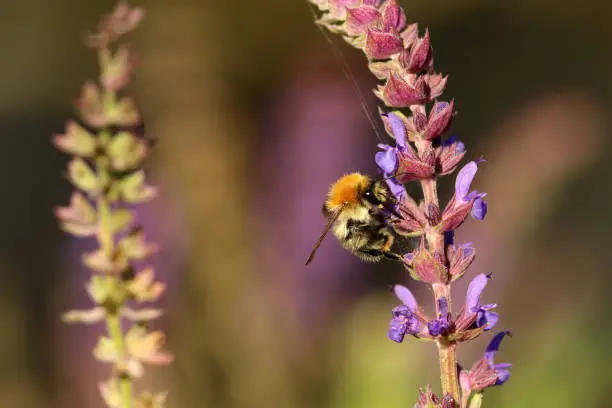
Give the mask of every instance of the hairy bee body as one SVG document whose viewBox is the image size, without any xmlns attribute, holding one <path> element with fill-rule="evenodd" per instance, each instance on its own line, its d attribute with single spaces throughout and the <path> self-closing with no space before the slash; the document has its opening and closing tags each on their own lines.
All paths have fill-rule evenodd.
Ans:
<svg viewBox="0 0 612 408">
<path fill-rule="evenodd" d="M 315 252 L 329 229 L 345 249 L 367 262 L 378 262 L 384 258 L 396 260 L 402 260 L 401 256 L 390 251 L 394 240 L 394 234 L 392 228 L 387 224 L 390 214 L 396 214 L 394 209 L 395 200 L 384 180 L 373 180 L 367 176 L 357 173 L 352 173 L 344 176 L 331 186 L 328 196 L 323 205 L 323 212 L 328 218 L 328 224 L 308 259 L 307 264 L 312 260 Z"/>
</svg>

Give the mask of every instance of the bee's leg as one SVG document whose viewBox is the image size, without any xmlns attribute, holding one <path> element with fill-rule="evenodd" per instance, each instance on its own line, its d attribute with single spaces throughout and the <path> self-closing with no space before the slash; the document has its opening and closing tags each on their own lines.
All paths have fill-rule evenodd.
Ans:
<svg viewBox="0 0 612 408">
<path fill-rule="evenodd" d="M 383 256 L 387 257 L 389 259 L 398 261 L 403 262 L 403 256 L 400 255 L 395 253 L 390 250 L 392 245 L 394 241 L 394 237 L 390 235 L 386 237 L 386 239 L 385 243 L 381 251 Z"/>
<path fill-rule="evenodd" d="M 376 258 L 383 256 L 389 259 L 396 261 L 403 262 L 403 257 L 400 255 L 389 251 L 385 251 L 374 249 L 362 249 L 358 251 L 362 253 Z"/>
<path fill-rule="evenodd" d="M 402 262 L 403 264 L 404 260 L 403 256 L 400 255 L 393 252 L 385 251 L 381 253 L 389 259 L 401 262 Z"/>
</svg>

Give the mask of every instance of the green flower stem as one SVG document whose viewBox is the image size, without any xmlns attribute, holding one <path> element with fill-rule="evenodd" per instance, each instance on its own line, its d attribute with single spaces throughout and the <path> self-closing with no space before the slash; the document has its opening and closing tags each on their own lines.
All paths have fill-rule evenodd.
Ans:
<svg viewBox="0 0 612 408">
<path fill-rule="evenodd" d="M 441 380 L 443 395 L 450 394 L 457 404 L 460 400 L 460 394 L 457 370 L 456 342 L 450 342 L 442 337 L 437 341 L 439 359 Z M 436 299 L 443 296 L 447 299 L 450 312 L 451 300 L 450 285 L 442 284 L 434 284 L 433 288 Z M 439 313 L 438 306 L 438 302 L 436 302 L 436 312 Z"/>
<path fill-rule="evenodd" d="M 468 408 L 480 408 L 482 403 L 483 395 L 481 392 L 479 392 L 472 395 L 469 403 Z"/>
<path fill-rule="evenodd" d="M 125 341 L 123 332 L 121 326 L 121 319 L 119 313 L 121 306 L 121 299 L 113 299 L 106 307 L 106 322 L 108 333 L 114 344 L 120 359 L 115 370 L 119 378 L 118 377 L 122 403 L 122 408 L 132 408 L 133 404 L 132 389 L 132 380 L 129 375 L 121 372 L 126 353 Z M 115 250 L 115 241 L 112 226 L 112 214 L 110 206 L 102 190 L 97 200 L 97 206 L 99 227 L 97 236 L 101 248 L 112 260 Z M 109 176 L 108 161 L 106 157 L 101 157 L 96 160 L 96 168 L 99 180 L 108 180 Z M 117 282 L 112 282 L 118 279 L 112 272 L 106 276 L 109 286 L 116 286 Z M 100 136 L 101 142 L 103 143 L 111 136 L 105 131 L 101 131 Z M 101 186 L 103 190 L 107 186 Z"/>
<path fill-rule="evenodd" d="M 120 355 L 125 355 L 125 343 L 122 330 L 121 329 L 121 321 L 118 313 L 106 314 L 106 322 L 109 334 L 114 343 L 117 350 Z M 132 389 L 132 380 L 127 374 L 119 374 L 119 384 L 122 401 L 121 408 L 130 408 L 133 406 Z"/>
</svg>

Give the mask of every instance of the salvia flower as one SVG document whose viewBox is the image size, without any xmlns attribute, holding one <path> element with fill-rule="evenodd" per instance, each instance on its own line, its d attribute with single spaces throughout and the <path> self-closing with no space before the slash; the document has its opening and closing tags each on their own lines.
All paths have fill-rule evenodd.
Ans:
<svg viewBox="0 0 612 408">
<path fill-rule="evenodd" d="M 439 147 L 436 148 L 436 155 L 438 159 L 438 163 L 437 174 L 442 176 L 452 173 L 456 168 L 461 159 L 464 157 L 466 151 L 464 143 L 458 140 L 457 136 L 453 136 L 444 140 L 443 140 Z"/>
<path fill-rule="evenodd" d="M 487 193 L 480 193 L 476 191 L 470 191 L 471 184 L 477 171 L 478 166 L 476 161 L 471 161 L 464 166 L 459 172 L 456 178 L 455 185 L 455 193 L 445 209 L 442 218 L 442 224 L 438 227 L 443 232 L 453 230 L 460 226 L 465 220 L 467 215 L 471 212 L 474 219 L 483 220 L 487 211 L 487 205 L 484 199 Z"/>
<path fill-rule="evenodd" d="M 506 335 L 510 335 L 510 331 L 503 331 L 495 335 L 487 347 L 484 356 L 476 362 L 470 370 L 460 370 L 460 383 L 464 393 L 468 394 L 472 392 L 479 392 L 488 387 L 502 385 L 509 379 L 510 375 L 509 369 L 512 365 L 508 363 L 501 363 L 495 364 L 494 359 L 499 349 L 501 342 Z"/>
<path fill-rule="evenodd" d="M 401 300 L 403 304 L 394 308 L 392 312 L 393 316 L 389 326 L 389 338 L 394 341 L 400 343 L 404 340 L 405 335 L 413 335 L 418 333 L 421 331 L 422 325 L 417 316 L 418 310 L 417 312 L 418 305 L 413 295 L 407 287 L 400 285 L 395 285 L 394 290 L 397 297 Z"/>
<path fill-rule="evenodd" d="M 406 131 L 402 119 L 390 112 L 387 116 L 387 120 L 393 136 L 396 142 L 396 148 L 382 143 L 377 146 L 384 150 L 375 154 L 375 161 L 382 171 L 387 183 L 393 194 L 399 201 L 403 201 L 407 194 L 404 185 L 398 182 L 395 177 L 398 167 L 398 154 L 407 148 L 406 135 Z"/>
<path fill-rule="evenodd" d="M 449 311 L 447 299 L 444 297 L 442 297 L 437 300 L 438 304 L 438 308 L 439 312 L 438 319 L 428 322 L 428 330 L 430 335 L 435 337 L 448 332 L 451 327 L 451 323 L 449 320 Z"/>
<path fill-rule="evenodd" d="M 498 313 L 490 311 L 498 306 L 495 304 L 482 305 L 480 302 L 480 297 L 491 275 L 479 274 L 469 284 L 467 292 L 465 309 L 469 313 L 474 313 L 477 315 L 475 323 L 477 327 L 484 327 L 486 331 L 492 329 L 498 321 Z"/>
<path fill-rule="evenodd" d="M 471 242 L 467 242 L 456 247 L 453 245 L 449 245 L 449 258 L 450 262 L 449 271 L 452 280 L 456 280 L 460 278 L 471 264 L 475 258 L 476 252 Z"/>
<path fill-rule="evenodd" d="M 420 392 L 416 408 L 480 408 L 483 389 L 505 382 L 509 375 L 509 364 L 495 364 L 493 360 L 506 331 L 494 337 L 485 354 L 470 371 L 460 372 L 461 382 L 457 381 L 456 345 L 479 336 L 496 325 L 499 315 L 493 311 L 497 304 L 481 304 L 480 297 L 490 276 L 483 274 L 476 276 L 469 285 L 464 306 L 459 313 L 452 313 L 451 284 L 463 276 L 475 258 L 475 249 L 470 242 L 458 245 L 453 242 L 454 232 L 470 215 L 477 220 L 484 220 L 488 209 L 484 194 L 470 189 L 481 161 L 471 161 L 460 169 L 455 179 L 455 192 L 445 207 L 441 206 L 438 188 L 440 178 L 454 172 L 466 153 L 465 144 L 455 137 L 444 138 L 454 118 L 454 101 L 437 100 L 445 89 L 448 76 L 435 72 L 432 44 L 429 29 L 420 34 L 417 23 L 408 24 L 404 13 L 395 0 L 309 0 L 323 13 L 318 23 L 339 34 L 350 44 L 366 54 L 370 71 L 381 81 L 373 92 L 384 104 L 379 110 L 387 131 L 395 140 L 395 144 L 381 144 L 376 155 L 376 162 L 400 204 L 397 209 L 400 216 L 388 222 L 399 236 L 420 238 L 420 244 L 414 251 L 403 255 L 403 263 L 413 279 L 430 284 L 435 295 L 437 315 L 433 320 L 426 316 L 408 289 L 402 286 L 395 286 L 396 295 L 402 300 L 402 305 L 394 308 L 388 335 L 392 341 L 402 342 L 407 334 L 437 343 L 442 381 L 442 398 L 432 394 L 430 386 Z M 423 193 L 421 202 L 407 194 L 404 184 L 416 180 L 420 185 Z M 389 113 L 382 113 L 385 108 L 396 109 Z"/>
</svg>

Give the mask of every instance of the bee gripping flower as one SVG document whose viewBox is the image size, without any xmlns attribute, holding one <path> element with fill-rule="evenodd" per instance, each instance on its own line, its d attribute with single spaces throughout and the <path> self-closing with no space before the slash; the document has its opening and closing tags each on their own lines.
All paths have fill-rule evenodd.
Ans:
<svg viewBox="0 0 612 408">
<path fill-rule="evenodd" d="M 510 331 L 503 331 L 495 335 L 487 347 L 484 356 L 475 363 L 470 370 L 461 370 L 459 378 L 461 387 L 464 393 L 479 392 L 489 387 L 503 384 L 510 378 L 510 370 L 511 364 L 507 363 L 501 363 L 495 364 L 494 359 L 499 349 L 501 342 L 506 335 L 510 335 Z"/>
</svg>

